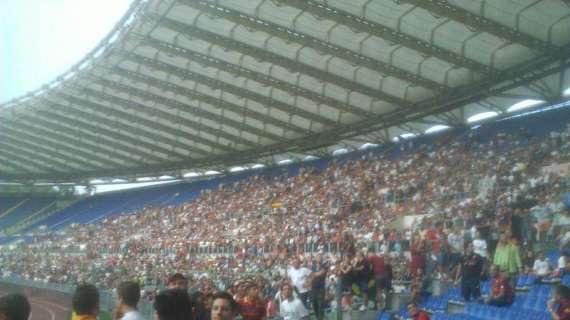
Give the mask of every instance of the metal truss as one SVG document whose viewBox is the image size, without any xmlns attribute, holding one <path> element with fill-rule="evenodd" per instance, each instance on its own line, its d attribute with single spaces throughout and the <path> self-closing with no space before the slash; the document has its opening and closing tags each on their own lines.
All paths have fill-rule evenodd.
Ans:
<svg viewBox="0 0 570 320">
<path fill-rule="evenodd" d="M 37 150 L 48 156 L 55 158 L 60 158 L 71 165 L 77 165 L 80 170 L 84 168 L 89 169 L 99 169 L 102 167 L 113 167 L 118 165 L 109 159 L 101 158 L 63 144 L 64 140 L 53 140 L 41 135 L 33 135 L 28 132 L 34 132 L 35 128 L 19 122 L 17 128 L 10 124 L 7 126 L 3 126 L 2 130 L 10 134 L 5 136 L 8 141 L 12 141 L 19 146 L 33 150 Z M 92 161 L 99 163 L 100 165 L 93 164 Z M 24 129 L 27 133 L 21 130 Z M 119 163 L 121 166 L 123 163 Z"/>
<path fill-rule="evenodd" d="M 184 112 L 235 128 L 249 133 L 267 138 L 274 141 L 282 140 L 283 138 L 274 134 L 252 126 L 206 110 L 155 94 L 138 89 L 132 86 L 100 78 L 92 78 L 91 80 L 111 88 L 124 90 L 134 96 L 166 106 Z M 197 99 L 198 97 L 213 107 L 223 110 L 231 110 L 239 114 L 243 107 L 195 92 L 190 93 L 185 87 L 181 87 L 158 79 L 150 78 L 140 74 L 132 72 L 122 71 L 116 69 L 113 71 L 126 78 L 129 78 L 163 90 L 174 92 L 181 96 L 185 96 L 191 99 Z"/>
<path fill-rule="evenodd" d="M 147 142 L 141 139 L 136 139 L 119 131 L 110 130 L 94 124 L 99 123 L 104 123 L 115 128 L 121 128 L 121 124 L 115 120 L 95 114 L 75 109 L 76 105 L 72 106 L 66 106 L 54 103 L 50 101 L 50 109 L 37 111 L 38 117 L 32 120 L 39 123 L 46 122 L 46 127 L 53 127 L 59 131 L 81 138 L 85 141 L 97 141 L 99 145 L 112 147 L 111 151 L 91 145 L 89 147 L 115 158 L 137 163 L 141 159 L 149 160 L 158 163 L 170 158 L 184 158 L 177 153 L 173 153 L 172 150 Z M 131 157 L 126 157 L 120 152 L 124 152 L 131 155 Z M 80 128 L 83 129 L 74 131 L 70 128 Z M 167 157 L 156 156 L 156 152 Z M 58 109 L 62 113 L 55 113 Z M 56 121 L 54 123 L 46 120 Z M 136 148 L 146 148 L 142 150 Z"/>
<path fill-rule="evenodd" d="M 273 99 L 235 85 L 193 72 L 156 59 L 147 58 L 137 54 L 124 54 L 123 58 L 153 70 L 159 70 L 175 76 L 181 79 L 188 80 L 221 90 L 246 99 L 257 102 L 265 106 L 269 106 L 290 114 L 293 114 L 306 119 L 319 122 L 324 121 L 319 117 L 314 117 L 312 113 L 303 110 L 291 105 L 277 101 Z M 257 120 L 271 124 L 284 129 L 302 133 L 310 133 L 306 129 L 288 122 L 279 120 L 262 113 L 257 112 L 247 108 L 240 107 L 236 105 L 236 107 L 227 110 L 235 110 Z M 184 92 L 189 91 L 183 95 L 186 95 L 212 105 L 218 104 L 217 99 L 204 94 L 195 90 L 178 86 Z M 327 119 L 327 125 L 331 121 Z"/>
<path fill-rule="evenodd" d="M 38 110 L 35 117 L 22 115 L 18 126 L 33 134 L 35 139 L 46 138 L 53 142 L 51 144 L 55 149 L 62 141 L 79 149 L 74 149 L 76 154 L 86 158 L 90 158 L 101 163 L 107 163 L 115 167 L 117 162 L 127 163 L 137 165 L 141 165 L 149 162 L 138 160 L 142 158 L 152 159 L 155 162 L 161 162 L 165 158 L 156 157 L 149 151 L 144 152 L 124 145 L 118 144 L 105 136 L 105 129 L 93 126 L 90 121 L 78 121 L 68 116 L 75 113 L 69 107 L 65 109 L 66 116 L 60 116 L 44 110 Z M 89 129 L 89 127 L 98 129 L 99 134 L 89 134 L 83 131 Z M 53 111 L 62 106 L 52 104 L 49 109 Z M 131 156 L 126 156 L 118 150 L 131 155 Z M 90 151 L 81 151 L 81 147 Z M 138 158 L 132 157 L 138 154 Z M 80 118 L 83 119 L 92 119 L 90 118 Z"/>
<path fill-rule="evenodd" d="M 43 155 L 39 153 L 26 150 L 21 148 L 17 146 L 12 145 L 4 141 L 0 141 L 0 146 L 5 155 L 8 152 L 10 157 L 22 163 L 30 165 L 32 167 L 58 175 L 69 170 L 70 167 L 62 165 Z"/>
<path fill-rule="evenodd" d="M 498 72 L 491 67 L 448 50 L 434 45 L 421 39 L 402 33 L 397 30 L 388 27 L 365 19 L 339 9 L 331 7 L 319 2 L 312 0 L 275 0 L 279 4 L 294 7 L 305 12 L 348 26 L 353 30 L 357 30 L 368 33 L 383 39 L 389 42 L 404 46 L 428 56 L 432 56 L 457 66 L 466 68 L 479 73 L 488 74 L 493 74 Z"/>
<path fill-rule="evenodd" d="M 145 38 L 141 44 L 161 51 L 168 55 L 180 57 L 190 61 L 198 63 L 200 65 L 215 68 L 231 74 L 258 82 L 263 85 L 281 90 L 288 93 L 293 96 L 300 96 L 319 104 L 324 104 L 336 109 L 347 112 L 354 107 L 349 104 L 337 100 L 320 93 L 305 89 L 297 85 L 291 84 L 268 75 L 251 70 L 236 64 L 233 64 L 198 52 L 191 49 L 178 46 L 155 39 L 151 38 Z M 281 110 L 289 113 L 297 107 L 291 106 L 290 108 Z"/>
<path fill-rule="evenodd" d="M 248 15 L 244 13 L 206 1 L 183 0 L 182 3 L 197 10 L 208 15 L 220 17 L 252 30 L 259 30 L 270 35 L 281 39 L 288 43 L 290 42 L 297 43 L 305 47 L 310 48 L 318 52 L 334 56 L 346 60 L 354 65 L 366 67 L 383 75 L 395 77 L 403 81 L 427 88 L 427 89 L 440 91 L 446 89 L 446 86 L 435 81 L 428 79 L 381 61 L 363 55 L 348 49 L 314 37 L 310 35 L 299 32 L 271 22 L 265 19 Z"/>
<path fill-rule="evenodd" d="M 160 26 L 179 33 L 186 36 L 190 39 L 199 39 L 221 47 L 248 55 L 258 60 L 281 66 L 291 72 L 299 73 L 308 75 L 322 81 L 328 82 L 346 89 L 350 91 L 355 91 L 373 98 L 384 101 L 403 107 L 410 107 L 410 102 L 368 86 L 359 83 L 320 69 L 262 49 L 257 47 L 240 42 L 233 39 L 180 22 L 173 19 L 163 17 L 160 22 Z"/>
<path fill-rule="evenodd" d="M 438 16 L 444 17 L 458 22 L 479 31 L 483 31 L 498 37 L 512 43 L 518 43 L 528 48 L 540 51 L 547 51 L 556 50 L 559 48 L 547 42 L 524 33 L 504 25 L 451 4 L 446 0 L 396 0 L 399 2 L 405 2 L 421 8 Z"/>
<path fill-rule="evenodd" d="M 116 127 L 121 130 L 132 133 L 139 136 L 145 137 L 152 141 L 159 142 L 172 147 L 171 152 L 177 153 L 179 157 L 188 157 L 183 153 L 181 153 L 176 150 L 185 150 L 198 155 L 202 156 L 208 153 L 208 151 L 187 144 L 179 141 L 178 137 L 183 137 L 187 139 L 191 137 L 195 140 L 195 135 L 192 135 L 154 121 L 139 117 L 119 109 L 107 106 L 104 104 L 92 102 L 69 94 L 65 98 L 67 101 L 88 107 L 104 116 L 112 116 L 119 120 L 123 120 L 120 122 L 116 121 Z M 79 91 L 87 96 L 113 104 L 135 109 L 141 104 L 106 93 L 101 92 L 90 88 L 73 85 L 67 85 L 68 87 Z M 165 132 L 173 136 L 174 138 L 167 137 L 161 134 L 157 134 L 157 132 Z M 141 128 L 148 128 L 146 130 Z"/>
</svg>

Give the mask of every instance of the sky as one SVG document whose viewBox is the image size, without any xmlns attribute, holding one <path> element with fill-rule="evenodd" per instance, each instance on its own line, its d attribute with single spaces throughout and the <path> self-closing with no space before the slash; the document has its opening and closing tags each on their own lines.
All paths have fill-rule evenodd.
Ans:
<svg viewBox="0 0 570 320">
<path fill-rule="evenodd" d="M 73 65 L 78 62 L 106 36 L 127 10 L 132 0 L 6 0 L 0 2 L 0 104 L 39 88 L 65 72 Z"/>
</svg>

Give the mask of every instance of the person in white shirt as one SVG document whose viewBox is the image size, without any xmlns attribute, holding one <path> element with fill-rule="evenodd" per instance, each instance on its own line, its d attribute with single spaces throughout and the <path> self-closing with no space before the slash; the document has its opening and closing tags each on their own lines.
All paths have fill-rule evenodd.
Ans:
<svg viewBox="0 0 570 320">
<path fill-rule="evenodd" d="M 140 292 L 141 290 L 139 284 L 136 282 L 122 282 L 117 289 L 117 302 L 116 300 L 117 307 L 114 319 L 127 320 L 142 320 L 144 319 L 141 314 L 137 311 L 136 307 L 140 298 Z"/>
<path fill-rule="evenodd" d="M 533 272 L 540 278 L 548 276 L 550 273 L 550 269 L 548 259 L 546 259 L 544 253 L 540 252 L 537 258 L 534 263 L 533 268 Z"/>
<path fill-rule="evenodd" d="M 474 250 L 474 252 L 484 258 L 487 258 L 487 244 L 486 240 L 482 239 L 481 234 L 478 230 L 477 232 L 476 230 L 474 239 L 472 242 Z"/>
<path fill-rule="evenodd" d="M 297 257 L 294 258 L 292 266 L 288 270 L 287 274 L 291 281 L 299 296 L 299 298 L 305 307 L 307 307 L 307 301 L 309 293 L 309 289 L 307 285 L 307 279 L 311 273 L 311 270 L 305 267 L 302 267 L 300 259 Z"/>
<path fill-rule="evenodd" d="M 284 283 L 281 288 L 281 294 L 283 299 L 279 308 L 280 312 L 280 316 L 285 320 L 297 320 L 308 319 L 309 313 L 301 301 L 301 300 L 293 296 L 293 290 L 292 286 L 288 283 Z"/>
</svg>

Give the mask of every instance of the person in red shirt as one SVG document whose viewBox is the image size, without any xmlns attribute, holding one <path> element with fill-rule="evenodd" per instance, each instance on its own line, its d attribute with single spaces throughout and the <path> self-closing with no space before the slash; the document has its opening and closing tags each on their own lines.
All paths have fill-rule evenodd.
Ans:
<svg viewBox="0 0 570 320">
<path fill-rule="evenodd" d="M 386 291 L 386 294 L 388 294 L 387 290 L 390 288 L 390 284 L 391 280 L 389 276 L 388 267 L 384 256 L 380 256 L 374 253 L 371 247 L 368 254 L 368 261 L 372 267 L 372 271 L 374 278 L 374 285 L 376 294 L 376 298 L 374 302 L 374 308 L 378 309 L 379 304 L 381 307 L 384 303 L 382 293 Z"/>
<path fill-rule="evenodd" d="M 493 277 L 491 285 L 491 292 L 489 296 L 486 301 L 487 304 L 495 306 L 507 306 L 512 304 L 514 299 L 514 291 L 510 284 L 508 276 L 506 271 L 501 271 L 499 274 L 497 266 L 491 266 L 491 274 Z"/>
<path fill-rule="evenodd" d="M 260 297 L 260 289 L 258 285 L 254 282 L 250 282 L 245 284 L 246 290 L 246 295 L 242 300 L 237 301 L 239 308 L 239 313 L 244 320 L 261 320 L 266 318 L 266 312 L 265 303 Z"/>
<path fill-rule="evenodd" d="M 547 302 L 547 308 L 550 313 L 553 320 L 570 320 L 570 289 L 566 286 L 562 285 L 558 285 L 555 290 L 554 297 Z M 559 303 L 558 309 L 554 310 L 554 304 Z"/>
<path fill-rule="evenodd" d="M 411 319 L 418 320 L 430 320 L 430 318 L 428 314 L 426 312 L 419 309 L 418 309 L 416 305 L 412 303 L 408 305 L 408 312 L 411 318 Z"/>
<path fill-rule="evenodd" d="M 411 260 L 409 263 L 409 270 L 410 274 L 414 275 L 417 273 L 417 269 L 425 269 L 425 249 L 426 247 L 424 241 L 417 235 L 410 246 Z"/>
</svg>

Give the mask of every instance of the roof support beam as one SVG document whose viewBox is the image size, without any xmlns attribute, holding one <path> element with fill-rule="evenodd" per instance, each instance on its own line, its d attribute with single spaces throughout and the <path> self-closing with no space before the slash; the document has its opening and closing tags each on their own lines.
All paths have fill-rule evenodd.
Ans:
<svg viewBox="0 0 570 320">
<path fill-rule="evenodd" d="M 43 118 L 50 119 L 57 122 L 43 121 L 37 117 L 34 121 L 40 123 L 45 122 L 45 127 L 63 132 L 83 138 L 83 141 L 93 141 L 96 145 L 100 140 L 100 144 L 111 147 L 113 150 L 111 151 L 91 145 L 88 147 L 115 158 L 126 160 L 133 162 L 140 162 L 133 157 L 127 157 L 118 152 L 117 149 L 133 155 L 138 155 L 138 158 L 148 160 L 159 163 L 166 159 L 162 156 L 155 155 L 155 151 L 168 158 L 181 158 L 180 154 L 174 153 L 168 149 L 152 144 L 140 139 L 136 139 L 121 132 L 117 132 L 93 124 L 96 123 L 105 123 L 111 126 L 119 127 L 121 125 L 113 120 L 90 113 L 74 109 L 72 105 L 67 106 L 56 104 L 52 104 L 48 110 L 37 111 Z M 85 129 L 72 131 L 71 128 L 80 128 Z M 58 110 L 62 112 L 53 112 Z M 139 148 L 147 148 L 142 150 Z"/>
<path fill-rule="evenodd" d="M 26 150 L 18 146 L 11 145 L 10 143 L 0 140 L 0 149 L 6 153 L 3 154 L 8 154 L 10 158 L 17 160 L 22 163 L 26 163 L 35 168 L 54 174 L 68 171 L 73 167 L 66 166 L 59 163 L 39 153 Z"/>
<path fill-rule="evenodd" d="M 17 172 L 20 171 L 23 173 L 30 173 L 30 168 L 22 165 L 20 162 L 16 162 L 13 158 L 7 157 L 0 155 L 0 161 L 1 165 L 5 167 L 9 167 L 16 170 Z M 0 171 L 0 179 L 4 179 L 4 173 Z M 35 167 L 31 167 L 31 169 L 35 169 Z"/>
<path fill-rule="evenodd" d="M 293 7 L 309 13 L 347 26 L 354 30 L 359 30 L 374 35 L 387 41 L 401 45 L 426 55 L 435 57 L 448 62 L 459 67 L 463 67 L 479 73 L 490 74 L 496 73 L 496 70 L 485 64 L 476 61 L 455 53 L 447 49 L 436 46 L 431 43 L 377 23 L 365 19 L 339 9 L 328 6 L 323 3 L 312 0 L 277 0 L 280 4 Z"/>
<path fill-rule="evenodd" d="M 151 116 L 159 115 L 162 118 L 170 121 L 179 125 L 194 129 L 194 130 L 206 132 L 214 136 L 218 136 L 228 140 L 235 144 L 241 144 L 248 147 L 254 147 L 258 144 L 249 140 L 243 138 L 204 124 L 200 122 L 181 117 L 164 111 L 158 108 L 150 108 L 145 106 L 144 108 L 136 109 Z M 169 82 L 165 82 L 160 79 L 149 76 L 120 67 L 115 67 L 113 68 L 106 68 L 104 73 L 110 75 L 114 74 L 120 76 L 125 79 L 136 82 L 143 82 L 149 85 L 156 85 L 155 81 L 159 81 L 169 85 L 162 88 L 166 91 L 170 91 L 175 87 L 181 90 L 190 89 L 172 84 Z M 227 148 L 227 147 L 214 141 L 208 140 L 203 140 L 204 138 L 200 137 L 200 141 L 204 141 L 210 144 L 214 143 L 218 147 Z M 272 138 L 276 140 L 282 140 L 279 136 L 273 135 Z M 105 81 L 113 81 L 101 76 L 98 77 Z M 188 109 L 176 109 L 186 112 L 188 112 Z M 132 88 L 132 90 L 137 90 L 136 88 Z M 217 117 L 220 115 L 213 114 Z M 148 95 L 147 91 L 144 95 Z"/>
<path fill-rule="evenodd" d="M 263 85 L 272 87 L 286 92 L 293 96 L 300 96 L 306 99 L 313 101 L 318 104 L 324 104 L 340 110 L 348 110 L 353 107 L 348 104 L 326 96 L 321 93 L 308 90 L 301 87 L 278 79 L 271 76 L 248 69 L 241 66 L 223 61 L 211 56 L 205 55 L 196 51 L 167 43 L 153 38 L 144 38 L 142 44 L 164 52 L 170 55 L 180 57 L 203 66 L 206 66 L 218 69 L 228 73 L 258 82 Z M 291 113 L 290 107 L 285 112 Z"/>
<path fill-rule="evenodd" d="M 102 141 L 101 135 L 86 135 L 78 129 L 90 124 L 74 122 L 71 127 L 76 129 L 70 129 L 63 126 L 61 118 L 56 117 L 57 124 L 46 120 L 50 118 L 51 114 L 43 110 L 37 110 L 35 117 L 24 115 L 20 116 L 20 121 L 17 126 L 13 127 L 14 130 L 23 129 L 27 132 L 32 134 L 35 139 L 42 137 L 46 138 L 55 143 L 64 142 L 75 147 L 75 149 L 69 148 L 76 154 L 88 159 L 92 159 L 106 165 L 113 166 L 121 165 L 125 162 L 131 164 L 142 164 L 145 163 L 133 157 L 129 157 L 117 152 L 112 148 L 103 148 L 99 145 L 111 145 L 122 150 L 126 146 L 116 145 L 112 140 Z M 49 109 L 53 110 L 59 106 L 51 105 Z M 69 115 L 72 111 L 66 108 L 65 112 Z M 164 158 L 156 158 L 161 162 Z M 82 147 L 90 152 L 79 149 Z M 63 121 L 68 122 L 64 117 Z"/>
<path fill-rule="evenodd" d="M 282 137 L 276 135 L 243 123 L 232 119 L 223 117 L 218 114 L 212 113 L 196 107 L 146 91 L 141 90 L 128 85 L 100 78 L 94 77 L 90 79 L 107 87 L 118 88 L 135 96 L 185 112 L 216 122 L 220 122 L 226 125 L 257 135 L 276 141 L 282 140 Z M 165 87 L 172 91 L 177 91 L 175 85 L 158 80 L 151 79 L 135 73 L 130 73 L 131 78 L 136 76 L 137 81 L 145 82 L 149 85 L 165 90 Z M 212 99 L 210 105 L 223 110 L 225 107 L 229 110 L 240 110 L 244 108 L 242 107 L 215 99 Z M 195 100 L 199 95 L 189 96 L 187 91 L 178 91 L 177 94 L 188 97 Z"/>
<path fill-rule="evenodd" d="M 62 97 L 72 103 L 76 103 L 80 105 L 87 106 L 94 111 L 101 113 L 102 116 L 108 115 L 112 115 L 124 121 L 117 123 L 117 127 L 132 133 L 136 136 L 139 135 L 148 138 L 149 140 L 163 143 L 172 147 L 171 152 L 175 152 L 182 158 L 188 157 L 182 152 L 178 152 L 176 149 L 188 151 L 200 155 L 206 155 L 208 151 L 193 147 L 179 141 L 178 137 L 183 137 L 189 135 L 180 131 L 153 121 L 138 117 L 124 111 L 98 103 L 92 102 L 78 97 L 74 95 L 67 94 Z M 88 96 L 114 104 L 136 105 L 136 103 L 105 93 L 85 87 L 67 84 L 67 87 L 77 90 L 76 94 L 84 94 Z M 178 138 L 171 138 L 156 133 L 156 131 L 164 132 L 168 133 Z M 137 124 L 143 124 L 145 129 L 141 129 Z M 151 129 L 154 131 L 146 131 Z"/>
<path fill-rule="evenodd" d="M 208 31 L 168 18 L 164 18 L 161 22 L 161 26 L 187 36 L 192 39 L 199 39 L 219 46 L 225 48 L 248 55 L 256 59 L 278 65 L 291 71 L 297 73 L 305 74 L 315 78 L 344 88 L 350 91 L 356 91 L 373 98 L 381 100 L 403 107 L 410 107 L 411 103 L 401 98 L 386 93 L 379 90 L 317 68 L 265 50 L 251 45 L 246 44 L 224 36 Z"/>
<path fill-rule="evenodd" d="M 343 59 L 355 65 L 363 66 L 375 71 L 383 75 L 395 77 L 403 81 L 407 82 L 433 90 L 445 90 L 446 86 L 435 81 L 424 78 L 416 74 L 381 61 L 373 59 L 348 49 L 314 37 L 308 34 L 301 33 L 259 17 L 254 17 L 233 9 L 215 4 L 211 2 L 203 1 L 183 0 L 183 4 L 210 15 L 217 16 L 254 30 L 260 30 L 274 37 L 278 37 L 286 42 L 294 42 L 317 51 Z"/>
<path fill-rule="evenodd" d="M 105 166 L 115 166 L 118 164 L 107 159 L 96 159 L 102 166 L 91 163 L 94 159 L 93 155 L 82 153 L 82 151 L 78 149 L 70 147 L 64 144 L 62 140 L 57 140 L 55 141 L 47 139 L 43 136 L 38 136 L 19 131 L 23 129 L 31 130 L 27 132 L 31 132 L 35 128 L 25 125 L 19 121 L 17 126 L 22 128 L 20 129 L 12 126 L 12 122 L 10 125 L 3 124 L 2 131 L 6 131 L 10 134 L 3 138 L 21 146 L 33 150 L 37 150 L 48 156 L 61 159 L 65 162 L 75 166 L 81 170 L 100 169 Z M 67 152 L 64 155 L 63 151 Z"/>
<path fill-rule="evenodd" d="M 268 107 L 273 107 L 288 113 L 299 113 L 294 106 L 277 101 L 265 96 L 232 84 L 209 77 L 184 69 L 179 68 L 171 64 L 160 61 L 156 59 L 147 58 L 136 54 L 127 54 L 124 58 L 145 67 L 155 70 L 159 70 L 184 80 L 188 80 L 230 93 L 237 96 L 246 98 Z M 286 121 L 282 121 L 262 113 L 258 112 L 242 107 L 235 109 L 235 110 L 257 120 L 271 124 L 294 132 L 309 133 L 307 129 L 293 124 Z M 225 101 L 213 100 L 218 98 L 211 97 L 195 90 L 188 88 L 177 86 L 183 91 L 190 91 L 185 95 L 212 105 L 223 103 L 232 103 Z M 132 71 L 118 67 L 110 72 L 117 72 L 117 68 L 130 72 Z M 140 70 L 137 75 L 142 76 Z M 305 114 L 305 110 L 300 113 Z"/>
<path fill-rule="evenodd" d="M 479 31 L 483 31 L 498 37 L 512 43 L 518 43 L 528 48 L 539 51 L 544 51 L 557 50 L 559 48 L 547 42 L 504 25 L 459 7 L 453 5 L 446 0 L 399 0 L 399 1 L 408 3 L 421 8 L 438 16 L 445 17 L 470 27 Z"/>
</svg>

